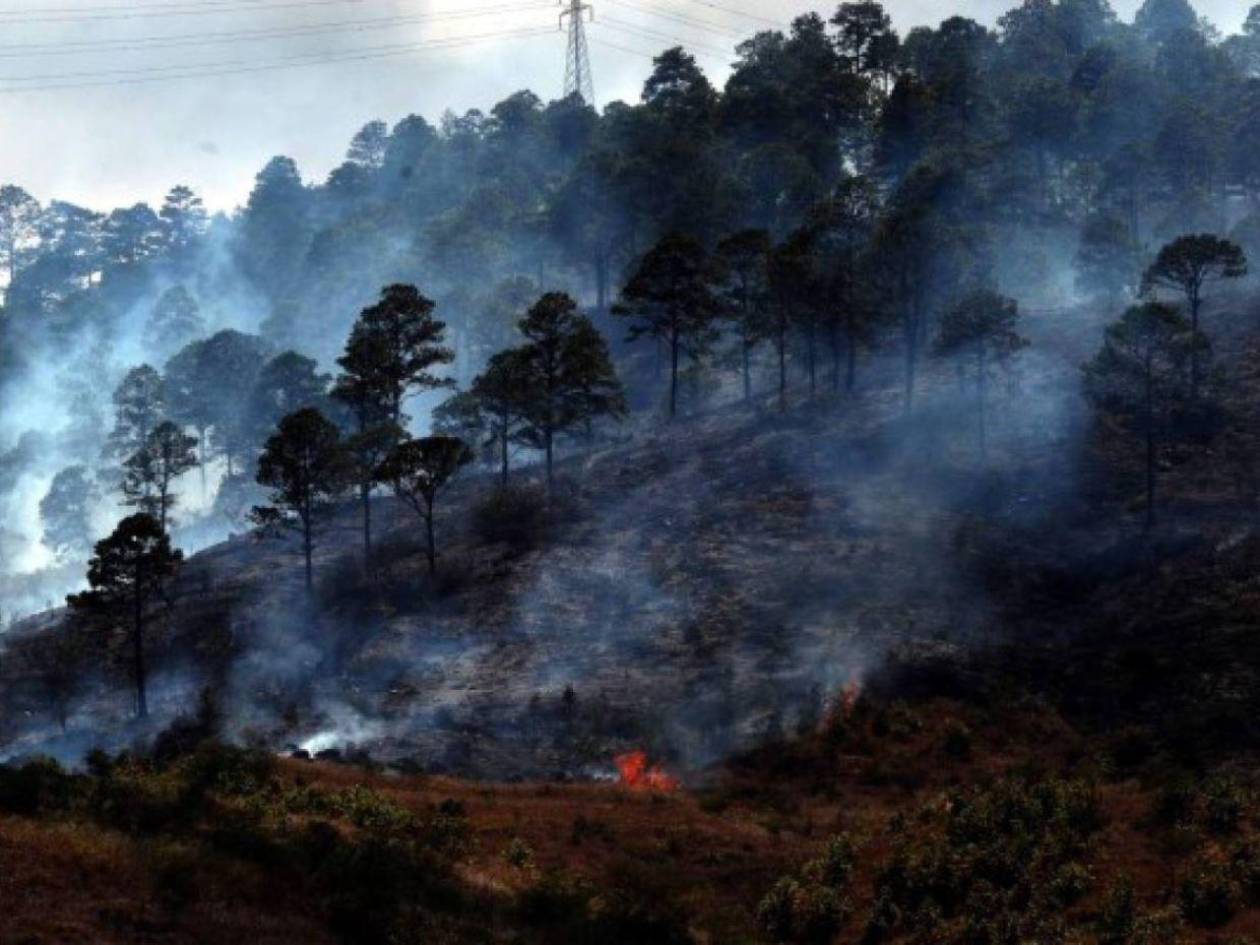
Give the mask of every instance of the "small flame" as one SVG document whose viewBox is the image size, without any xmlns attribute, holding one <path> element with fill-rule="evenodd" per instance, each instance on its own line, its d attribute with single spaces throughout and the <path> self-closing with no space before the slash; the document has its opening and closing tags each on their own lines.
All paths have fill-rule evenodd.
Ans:
<svg viewBox="0 0 1260 945">
<path fill-rule="evenodd" d="M 857 675 L 853 674 L 834 699 L 830 701 L 827 711 L 818 728 L 818 732 L 824 732 L 836 724 L 848 721 L 852 716 L 862 693 L 861 684 Z"/>
<path fill-rule="evenodd" d="M 851 716 L 861 695 L 861 685 L 856 675 L 852 675 L 841 691 L 839 701 L 839 706 L 842 718 L 847 718 Z"/>
<path fill-rule="evenodd" d="M 632 751 L 614 757 L 614 763 L 619 773 L 621 785 L 635 791 L 660 792 L 664 793 L 676 791 L 679 785 L 677 779 L 656 765 L 650 765 L 646 753 L 642 751 Z"/>
</svg>

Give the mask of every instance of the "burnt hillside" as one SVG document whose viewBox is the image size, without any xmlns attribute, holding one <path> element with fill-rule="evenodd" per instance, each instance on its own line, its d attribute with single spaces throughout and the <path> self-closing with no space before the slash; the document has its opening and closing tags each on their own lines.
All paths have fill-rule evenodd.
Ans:
<svg viewBox="0 0 1260 945">
<path fill-rule="evenodd" d="M 377 545 L 365 573 L 356 506 L 347 505 L 320 531 L 315 597 L 303 594 L 299 551 L 293 539 L 247 533 L 192 557 L 150 630 L 158 724 L 183 709 L 206 687 L 219 697 L 235 737 L 316 750 L 358 746 L 383 759 L 491 778 L 598 774 L 620 748 L 645 745 L 690 771 L 817 716 L 847 681 L 864 679 L 889 656 L 951 666 L 980 655 L 990 679 L 1013 671 L 1100 719 L 1144 711 L 1152 691 L 1138 654 L 1157 649 L 1150 671 L 1177 675 L 1195 665 L 1196 687 L 1173 686 L 1190 701 L 1228 693 L 1245 712 L 1257 688 L 1232 664 L 1250 611 L 1228 604 L 1230 621 L 1200 620 L 1201 611 L 1244 594 L 1257 544 L 1248 523 L 1255 493 L 1245 472 L 1256 441 L 1245 407 L 1254 384 L 1246 303 L 1237 299 L 1212 311 L 1230 343 L 1219 368 L 1231 378 L 1229 427 L 1215 444 L 1164 454 L 1160 523 L 1148 533 L 1135 516 L 1141 482 L 1130 441 L 1089 418 L 1080 399 L 1077 367 L 1097 338 L 1084 312 L 1029 315 L 1034 339 L 1076 319 L 1079 341 L 1029 359 L 993 412 L 992 449 L 983 464 L 976 453 L 970 401 L 947 366 L 935 368 L 914 411 L 904 411 L 892 358 L 873 364 L 859 399 L 821 391 L 813 402 L 798 393 L 784 411 L 770 398 L 695 414 L 668 426 L 645 418 L 619 428 L 616 440 L 578 449 L 562 462 L 556 495 L 546 504 L 534 468 L 519 469 L 513 491 L 498 495 L 491 475 L 466 474 L 440 506 L 441 559 L 436 577 L 427 575 L 420 522 L 391 498 L 376 499 Z M 122 744 L 133 737 L 125 662 L 99 658 L 69 693 L 24 654 L 63 618 L 54 614 L 24 625 L 1 665 L 10 751 L 51 750 L 70 757 L 95 743 Z M 1081 681 L 1044 671 L 1063 663 L 1085 670 Z M 1116 690 L 1113 669 L 1134 691 Z"/>
</svg>

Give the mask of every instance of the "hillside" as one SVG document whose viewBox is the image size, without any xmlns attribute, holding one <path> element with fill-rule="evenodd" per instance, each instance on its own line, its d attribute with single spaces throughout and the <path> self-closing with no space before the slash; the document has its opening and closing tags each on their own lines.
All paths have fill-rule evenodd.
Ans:
<svg viewBox="0 0 1260 945">
<path fill-rule="evenodd" d="M 491 475 L 467 474 L 441 502 L 439 573 L 427 576 L 420 521 L 392 498 L 373 502 L 377 544 L 365 576 L 357 505 L 348 504 L 323 526 L 316 547 L 317 593 L 306 599 L 295 539 L 247 533 L 191 557 L 150 635 L 158 725 L 186 707 L 206 688 L 217 693 L 236 738 L 314 749 L 357 747 L 382 760 L 489 778 L 584 776 L 606 770 L 616 752 L 641 746 L 691 772 L 814 717 L 847 684 L 879 671 L 890 653 L 911 664 L 982 660 L 1097 717 L 1148 711 L 1151 707 L 1107 695 L 1143 652 L 1173 674 L 1198 666 L 1198 682 L 1165 693 L 1134 677 L 1173 717 L 1180 696 L 1206 707 L 1232 697 L 1240 715 L 1257 695 L 1253 680 L 1224 665 L 1248 639 L 1247 609 L 1234 606 L 1259 544 L 1246 520 L 1256 494 L 1244 467 L 1260 441 L 1240 405 L 1208 464 L 1193 449 L 1166 454 L 1158 528 L 1144 534 L 1128 500 L 1140 476 L 1129 440 L 1086 417 L 1076 372 L 1098 338 L 1083 311 L 1029 315 L 1028 333 L 1038 342 L 1074 318 L 1077 341 L 1032 360 L 990 418 L 992 447 L 983 465 L 975 453 L 971 404 L 956 391 L 948 363 L 931 368 L 919 408 L 907 420 L 897 388 L 895 359 L 876 360 L 864 375 L 861 399 L 825 392 L 780 411 L 772 398 L 710 410 L 665 426 L 644 417 L 562 461 L 554 501 L 542 501 L 536 466 L 517 470 L 515 492 L 498 496 Z M 113 670 L 106 661 L 68 693 L 42 676 L 38 659 L 0 661 L 11 752 L 52 751 L 69 758 L 98 742 L 121 746 L 132 737 L 125 659 Z M 1245 294 L 1212 307 L 1228 348 L 1220 369 L 1234 379 L 1229 403 L 1246 404 L 1255 387 Z M 9 643 L 14 654 L 59 623 L 56 614 L 22 625 Z M 1227 607 L 1230 622 L 1201 622 L 1202 608 Z M 70 703 L 65 736 L 55 732 L 56 710 Z M 1191 654 L 1180 624 L 1199 628 Z M 1069 668 L 1080 654 L 1084 677 Z"/>
<path fill-rule="evenodd" d="M 1160 759 L 1140 759 L 1128 739 L 1085 736 L 1037 700 L 994 701 L 983 707 L 942 699 L 892 701 L 864 694 L 830 715 L 818 728 L 736 758 L 703 789 L 639 790 L 628 784 L 495 784 L 256 756 L 197 743 L 195 728 L 164 741 L 152 758 L 94 759 L 90 775 L 68 776 L 39 763 L 0 771 L 0 857 L 7 878 L 0 890 L 4 943 L 268 942 L 659 942 L 845 941 L 1005 940 L 1153 942 L 1243 941 L 1260 930 L 1257 888 L 1260 836 L 1251 768 L 1234 766 L 1200 780 Z"/>
</svg>

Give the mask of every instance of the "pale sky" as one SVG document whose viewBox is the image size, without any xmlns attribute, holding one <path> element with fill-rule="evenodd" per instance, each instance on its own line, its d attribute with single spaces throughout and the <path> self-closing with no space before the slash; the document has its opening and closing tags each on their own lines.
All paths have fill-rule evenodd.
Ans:
<svg viewBox="0 0 1260 945">
<path fill-rule="evenodd" d="M 103 209 L 144 200 L 155 203 L 176 182 L 194 186 L 214 209 L 229 209 L 243 201 L 259 168 L 276 153 L 294 157 L 307 180 L 321 180 L 340 159 L 353 132 L 371 118 L 392 123 L 414 111 L 436 123 L 443 109 L 487 108 L 518 89 L 531 88 L 546 100 L 561 93 L 565 48 L 555 0 L 0 0 L 0 182 L 21 184 L 43 201 L 56 197 Z M 742 37 L 810 10 L 829 13 L 835 4 L 789 0 L 592 0 L 596 17 L 589 30 L 597 99 L 636 99 L 653 53 L 680 42 L 696 53 L 716 84 L 724 81 L 731 50 Z M 885 0 L 900 29 L 935 23 L 956 12 L 990 23 L 1017 0 Z M 1224 31 L 1237 30 L 1246 12 L 1247 0 L 1198 0 L 1197 7 Z M 1140 0 L 1114 0 L 1118 14 L 1129 17 Z"/>
</svg>

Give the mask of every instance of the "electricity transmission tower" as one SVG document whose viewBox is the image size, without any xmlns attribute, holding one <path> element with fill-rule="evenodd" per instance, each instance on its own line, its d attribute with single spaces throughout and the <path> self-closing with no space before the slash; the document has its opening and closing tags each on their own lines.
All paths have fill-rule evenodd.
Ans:
<svg viewBox="0 0 1260 945">
<path fill-rule="evenodd" d="M 566 98 L 576 93 L 590 106 L 595 106 L 594 90 L 585 27 L 587 14 L 593 22 L 594 8 L 581 0 L 560 0 L 561 4 L 567 4 L 568 8 L 559 16 L 562 30 L 567 19 L 568 34 L 564 93 Z"/>
</svg>

